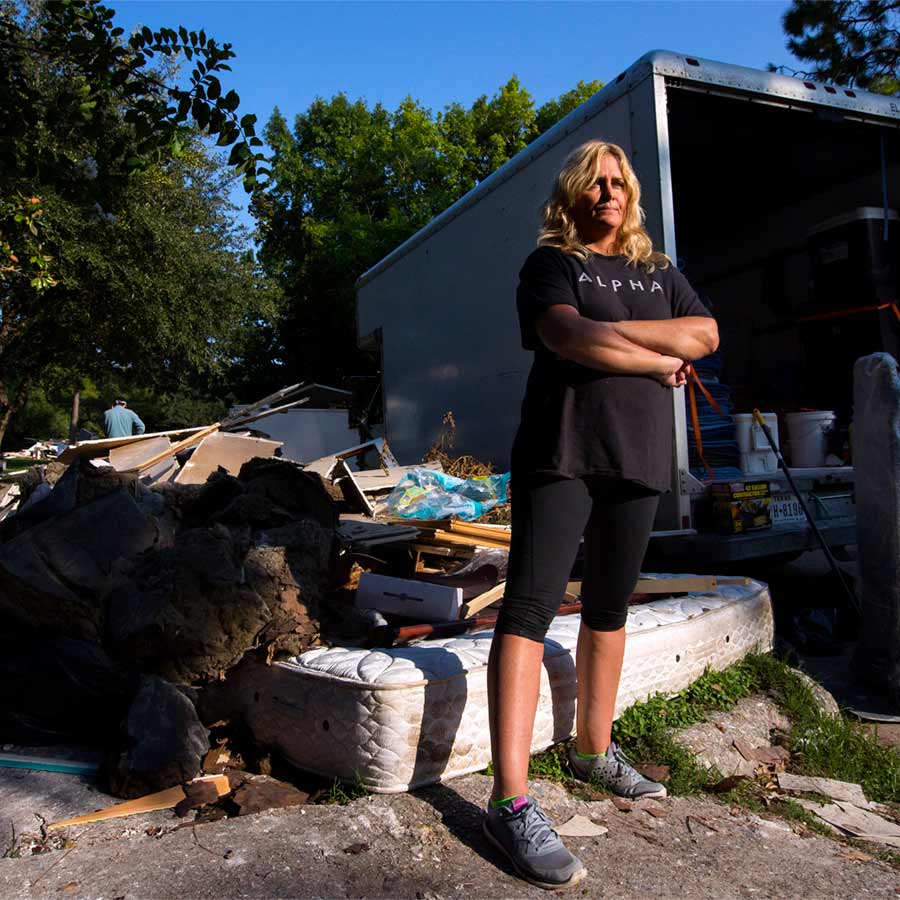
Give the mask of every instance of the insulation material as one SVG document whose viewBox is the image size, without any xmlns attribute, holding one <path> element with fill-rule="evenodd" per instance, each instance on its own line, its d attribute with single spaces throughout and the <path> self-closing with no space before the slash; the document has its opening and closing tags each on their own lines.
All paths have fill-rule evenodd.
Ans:
<svg viewBox="0 0 900 900">
<path fill-rule="evenodd" d="M 332 648 L 312 649 L 289 661 L 245 669 L 231 692 L 259 743 L 278 749 L 294 766 L 325 776 L 355 782 L 374 792 L 399 792 L 484 769 L 490 760 L 486 679 L 487 663 L 493 632 L 487 631 L 391 649 Z M 630 607 L 626 628 L 628 637 L 616 714 L 656 693 L 673 694 L 693 682 L 707 667 L 724 668 L 755 649 L 770 650 L 774 632 L 768 586 L 751 580 L 748 584 L 723 586 L 714 592 L 663 599 Z M 581 616 L 557 616 L 546 637 L 532 752 L 537 752 L 573 735 L 576 697 L 575 651 Z"/>
</svg>

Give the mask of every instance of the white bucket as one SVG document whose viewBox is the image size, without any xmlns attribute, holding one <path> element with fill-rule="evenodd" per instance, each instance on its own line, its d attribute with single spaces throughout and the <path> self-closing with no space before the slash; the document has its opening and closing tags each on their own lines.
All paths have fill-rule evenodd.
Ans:
<svg viewBox="0 0 900 900">
<path fill-rule="evenodd" d="M 800 468 L 824 467 L 827 452 L 828 436 L 834 426 L 835 418 L 834 411 L 811 411 L 807 412 L 787 413 L 786 420 L 789 439 L 790 457 L 792 466 Z"/>
<path fill-rule="evenodd" d="M 735 439 L 739 447 L 742 472 L 746 474 L 762 474 L 777 471 L 777 458 L 764 433 L 752 414 L 735 414 L 732 416 L 734 423 Z M 778 441 L 778 422 L 776 413 L 761 413 L 770 430 L 777 445 Z"/>
</svg>

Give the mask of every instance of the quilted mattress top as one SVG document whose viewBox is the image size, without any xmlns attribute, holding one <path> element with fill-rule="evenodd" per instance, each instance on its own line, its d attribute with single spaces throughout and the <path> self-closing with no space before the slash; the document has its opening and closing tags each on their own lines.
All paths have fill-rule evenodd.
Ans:
<svg viewBox="0 0 900 900">
<path fill-rule="evenodd" d="M 302 673 L 341 679 L 374 686 L 406 686 L 450 678 L 487 665 L 493 633 L 489 630 L 389 649 L 369 649 L 354 647 L 337 647 L 313 649 L 277 665 Z M 626 633 L 631 635 L 682 622 L 735 603 L 746 602 L 765 590 L 765 585 L 751 580 L 748 584 L 721 585 L 713 593 L 692 593 L 676 598 L 666 598 L 631 606 L 627 616 Z M 545 638 L 545 657 L 572 650 L 576 645 L 581 619 L 579 615 L 555 617 Z"/>
</svg>

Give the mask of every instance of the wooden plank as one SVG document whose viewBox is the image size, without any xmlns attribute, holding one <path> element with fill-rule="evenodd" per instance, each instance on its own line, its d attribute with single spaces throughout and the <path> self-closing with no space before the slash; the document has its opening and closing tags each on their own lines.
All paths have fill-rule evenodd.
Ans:
<svg viewBox="0 0 900 900">
<path fill-rule="evenodd" d="M 190 435 L 205 431 L 208 426 L 195 427 L 116 438 L 109 438 L 86 441 L 68 447 L 57 459 L 62 462 L 67 463 L 77 458 L 93 458 L 107 456 L 112 449 L 154 438 L 165 437 L 169 438 Z"/>
<path fill-rule="evenodd" d="M 47 826 L 50 829 L 81 825 L 143 813 L 173 808 L 186 796 L 181 785 L 113 806 L 82 816 L 53 823 Z M 226 775 L 212 775 L 199 777 L 193 781 L 212 781 L 220 797 L 229 794 L 231 789 Z"/>
<path fill-rule="evenodd" d="M 222 428 L 232 429 L 242 427 L 277 413 L 280 413 L 308 402 L 309 398 L 307 397 L 277 407 L 250 414 L 246 412 L 229 420 L 223 421 Z"/>
<path fill-rule="evenodd" d="M 666 594 L 696 592 L 710 592 L 715 591 L 720 581 L 716 576 L 681 576 L 665 578 L 639 578 L 633 592 L 637 594 Z M 570 581 L 567 585 L 567 591 L 581 595 L 582 581 Z"/>
<path fill-rule="evenodd" d="M 477 614 L 497 600 L 503 597 L 505 589 L 505 580 L 500 582 L 494 587 L 476 597 L 464 604 L 460 612 L 460 618 L 465 619 L 469 618 Z"/>
<path fill-rule="evenodd" d="M 484 537 L 492 540 L 509 544 L 511 537 L 511 531 L 508 527 L 502 526 L 496 526 L 452 520 L 449 524 L 449 530 L 454 533 L 465 535 Z"/>
<path fill-rule="evenodd" d="M 169 448 L 169 450 L 159 453 L 130 470 L 140 473 L 146 471 L 154 466 L 159 462 L 169 456 L 173 456 L 182 450 L 203 440 L 206 436 L 215 432 L 220 426 L 219 422 L 190 435 Z"/>
<path fill-rule="evenodd" d="M 141 479 L 144 483 L 151 483 L 166 480 L 178 470 L 177 462 L 171 454 L 171 440 L 165 436 L 148 439 L 150 440 L 125 445 L 111 450 L 109 456 L 110 465 L 117 471 L 129 471 L 149 459 L 163 452 L 167 455 L 152 467 L 142 472 Z"/>
<path fill-rule="evenodd" d="M 500 540 L 490 539 L 482 536 L 460 535 L 447 531 L 439 530 L 435 530 L 434 535 L 434 540 L 436 541 L 474 546 L 490 547 L 504 549 L 508 549 L 510 542 Z"/>
<path fill-rule="evenodd" d="M 229 474 L 237 475 L 244 463 L 254 458 L 271 458 L 282 443 L 273 441 L 218 432 L 205 437 L 189 459 L 174 478 L 177 484 L 204 484 L 210 475 L 220 467 L 224 468 Z"/>
<path fill-rule="evenodd" d="M 348 448 L 331 455 L 320 458 L 304 464 L 304 469 L 315 472 L 324 478 L 331 478 L 338 462 L 360 456 L 370 450 L 378 451 L 383 466 L 389 469 L 398 468 L 399 464 L 390 450 L 384 438 L 377 438 L 358 445 Z"/>
<path fill-rule="evenodd" d="M 416 552 L 445 557 L 456 556 L 458 548 L 418 543 L 412 543 L 409 548 Z"/>
</svg>

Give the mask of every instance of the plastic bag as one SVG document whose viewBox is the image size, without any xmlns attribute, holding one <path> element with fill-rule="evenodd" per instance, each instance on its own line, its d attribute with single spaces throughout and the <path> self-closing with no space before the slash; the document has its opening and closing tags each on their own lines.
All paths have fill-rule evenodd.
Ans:
<svg viewBox="0 0 900 900">
<path fill-rule="evenodd" d="M 496 505 L 507 502 L 507 496 L 510 474 L 479 476 L 467 479 L 460 479 L 441 472 L 423 468 L 414 468 L 400 481 L 384 502 L 389 514 L 412 519 L 440 519 L 452 517 L 467 521 L 475 520 Z"/>
</svg>

